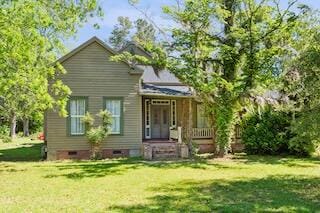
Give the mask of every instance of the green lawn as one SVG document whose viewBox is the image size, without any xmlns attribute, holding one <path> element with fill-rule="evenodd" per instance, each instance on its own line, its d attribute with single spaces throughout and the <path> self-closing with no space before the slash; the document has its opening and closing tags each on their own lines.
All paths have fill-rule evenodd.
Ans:
<svg viewBox="0 0 320 213">
<path fill-rule="evenodd" d="M 39 161 L 39 141 L 20 141 L 10 144 L 0 144 L 0 212 L 100 212 L 104 211 L 123 212 L 212 212 L 218 211 L 231 212 L 320 212 L 320 159 L 302 159 L 252 156 L 248 157 L 241 157 L 231 160 L 216 160 L 161 162 L 148 162 L 137 159 L 128 159 L 110 160 L 90 162 L 82 161 L 43 162 Z"/>
</svg>

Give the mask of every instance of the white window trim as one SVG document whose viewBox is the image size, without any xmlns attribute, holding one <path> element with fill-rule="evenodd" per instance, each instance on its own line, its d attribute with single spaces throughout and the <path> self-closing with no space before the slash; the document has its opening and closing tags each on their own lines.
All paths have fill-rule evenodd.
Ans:
<svg viewBox="0 0 320 213">
<path fill-rule="evenodd" d="M 112 132 L 114 131 L 112 131 L 112 127 L 111 125 L 111 130 L 110 134 L 113 135 L 120 135 L 123 127 L 122 128 L 123 123 L 122 125 L 122 119 L 124 119 L 120 116 L 123 115 L 123 111 L 122 113 L 123 107 L 123 100 L 118 98 L 114 98 L 114 99 L 111 97 L 106 97 L 104 100 L 105 109 L 108 110 L 107 107 L 107 101 L 119 101 L 120 103 L 120 108 L 119 110 L 120 114 L 118 115 L 111 114 L 111 117 L 114 118 L 119 118 L 119 131 Z"/>
<path fill-rule="evenodd" d="M 145 138 L 147 139 L 151 139 L 151 106 L 150 99 L 145 99 L 145 106 L 144 104 L 145 110 Z M 148 118 L 149 120 L 149 121 L 147 120 Z M 149 134 L 149 135 L 147 134 L 148 132 Z"/>
<path fill-rule="evenodd" d="M 87 110 L 87 100 L 86 98 L 72 97 L 70 100 L 70 102 L 72 101 L 84 100 L 84 114 L 82 115 L 72 115 L 71 110 L 71 103 L 70 103 L 69 108 L 69 114 L 70 118 L 68 119 L 70 119 L 69 124 L 69 132 L 70 136 L 79 136 L 84 135 L 86 130 L 85 131 L 85 126 L 83 132 L 80 133 L 76 132 L 72 132 L 72 118 L 81 118 L 85 117 L 85 114 Z M 75 99 L 72 99 L 73 98 Z"/>
<path fill-rule="evenodd" d="M 176 128 L 177 126 L 177 119 L 176 100 L 171 100 L 170 115 L 171 113 L 170 119 L 171 117 L 171 128 Z"/>
<path fill-rule="evenodd" d="M 152 105 L 170 105 L 170 100 L 158 99 L 152 99 L 151 102 Z"/>
<path fill-rule="evenodd" d="M 196 111 L 197 109 L 197 121 L 196 119 L 197 123 L 197 128 L 207 128 L 207 127 L 200 126 L 202 127 L 200 127 L 199 122 L 200 124 L 200 116 L 206 120 L 203 121 L 207 123 L 207 125 L 209 124 L 208 117 L 204 116 L 201 116 L 199 111 L 201 111 L 200 107 L 203 108 L 204 108 L 203 104 L 198 103 L 196 106 L 197 107 Z"/>
</svg>

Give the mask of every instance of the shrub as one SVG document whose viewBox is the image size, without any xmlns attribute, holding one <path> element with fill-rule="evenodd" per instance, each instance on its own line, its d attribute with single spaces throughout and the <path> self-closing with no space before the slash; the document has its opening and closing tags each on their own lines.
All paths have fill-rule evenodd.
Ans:
<svg viewBox="0 0 320 213">
<path fill-rule="evenodd" d="M 289 142 L 289 147 L 290 153 L 299 156 L 309 156 L 316 151 L 316 144 L 320 142 L 316 141 L 311 140 L 309 137 L 295 136 L 297 137 L 293 137 Z"/>
<path fill-rule="evenodd" d="M 17 133 L 18 138 L 19 137 L 24 137 L 24 133 L 20 131 Z"/>
<path fill-rule="evenodd" d="M 10 131 L 8 126 L 6 125 L 0 125 L 0 135 L 4 135 L 8 136 Z"/>
<path fill-rule="evenodd" d="M 10 136 L 6 135 L 0 135 L 0 139 L 1 139 L 3 143 L 11 143 L 12 142 L 12 138 Z"/>
<path fill-rule="evenodd" d="M 253 114 L 243 119 L 242 124 L 242 140 L 245 146 L 245 149 L 248 154 L 269 154 L 273 155 L 283 153 L 289 153 L 289 141 L 291 137 L 290 130 L 290 116 L 283 112 L 276 112 L 269 109 L 259 114 L 257 113 Z"/>
<path fill-rule="evenodd" d="M 87 139 L 91 146 L 91 158 L 94 159 L 100 159 L 101 157 L 101 151 L 100 146 L 103 140 L 109 135 L 110 131 L 110 127 L 112 118 L 111 117 L 111 113 L 105 110 L 100 112 L 98 115 L 102 120 L 102 125 L 97 127 L 93 127 L 94 122 L 95 120 L 94 119 L 88 111 L 82 121 L 84 122 L 87 128 L 86 135 Z"/>
<path fill-rule="evenodd" d="M 320 144 L 320 115 L 319 116 L 320 110 L 318 109 L 311 110 L 306 110 L 298 113 L 291 123 L 291 131 L 294 133 L 294 137 L 290 140 L 289 145 L 290 152 L 295 155 L 302 156 L 309 156 L 316 151 L 317 146 Z"/>
<path fill-rule="evenodd" d="M 12 140 L 10 136 L 9 135 L 9 131 L 10 133 L 9 127 L 6 125 L 0 125 L 0 139 L 1 139 L 3 143 L 8 143 L 12 142 Z"/>
</svg>

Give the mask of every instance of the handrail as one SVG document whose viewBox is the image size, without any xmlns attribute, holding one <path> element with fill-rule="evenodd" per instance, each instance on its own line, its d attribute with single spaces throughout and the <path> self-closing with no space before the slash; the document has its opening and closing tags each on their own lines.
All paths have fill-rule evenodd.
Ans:
<svg viewBox="0 0 320 213">
<path fill-rule="evenodd" d="M 193 140 L 194 139 L 212 138 L 213 136 L 213 132 L 212 128 L 193 128 L 192 133 Z"/>
</svg>

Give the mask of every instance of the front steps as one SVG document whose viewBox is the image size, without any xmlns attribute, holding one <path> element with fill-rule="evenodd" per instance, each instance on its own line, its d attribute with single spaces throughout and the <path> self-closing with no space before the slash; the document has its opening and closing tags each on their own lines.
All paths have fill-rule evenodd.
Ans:
<svg viewBox="0 0 320 213">
<path fill-rule="evenodd" d="M 185 148 L 187 148 L 186 145 L 177 143 L 178 142 L 171 141 L 167 141 L 169 142 L 144 142 L 143 144 L 143 148 L 144 158 L 148 160 L 173 159 L 181 157 L 186 158 L 184 157 L 188 157 L 185 152 L 186 152 Z"/>
</svg>

